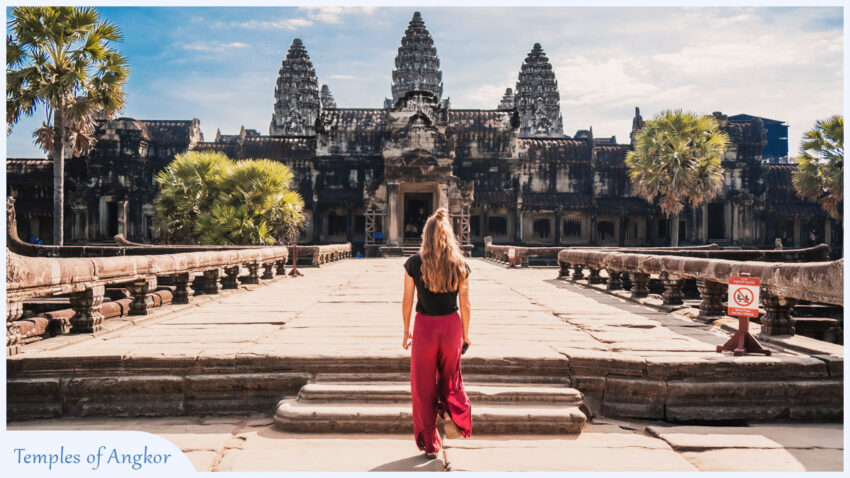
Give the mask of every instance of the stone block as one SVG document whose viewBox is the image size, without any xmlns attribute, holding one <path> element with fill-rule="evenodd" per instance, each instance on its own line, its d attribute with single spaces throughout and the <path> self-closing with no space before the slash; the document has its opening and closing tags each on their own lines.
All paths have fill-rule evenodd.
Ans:
<svg viewBox="0 0 850 478">
<path fill-rule="evenodd" d="M 285 395 L 293 395 L 310 380 L 311 375 L 303 373 L 242 373 L 238 374 L 220 374 L 188 375 L 185 380 L 187 414 L 203 414 L 258 412 L 270 410 Z"/>
<path fill-rule="evenodd" d="M 757 381 L 751 380 L 729 381 L 718 378 L 714 380 L 667 380 L 666 419 L 673 421 L 702 420 L 729 420 L 734 419 L 765 420 L 788 416 L 788 383 L 783 380 L 773 380 Z"/>
<path fill-rule="evenodd" d="M 62 389 L 65 399 L 65 416 L 112 416 L 121 417 L 181 415 L 185 413 L 183 398 L 183 377 L 162 376 L 115 376 L 81 377 L 62 379 Z"/>
<path fill-rule="evenodd" d="M 59 378 L 20 378 L 7 380 L 7 421 L 26 420 L 38 418 L 50 418 L 63 416 L 63 402 Z"/>
<path fill-rule="evenodd" d="M 631 377 L 618 377 L 609 375 L 606 379 L 605 388 L 603 399 L 602 415 L 606 416 L 629 417 L 651 419 L 660 419 L 664 417 L 664 410 L 666 391 L 666 383 L 662 380 L 654 380 Z"/>
</svg>

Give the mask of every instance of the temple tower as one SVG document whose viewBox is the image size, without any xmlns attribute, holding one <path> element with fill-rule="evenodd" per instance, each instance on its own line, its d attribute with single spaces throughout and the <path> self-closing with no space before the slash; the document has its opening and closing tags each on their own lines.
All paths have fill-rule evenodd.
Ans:
<svg viewBox="0 0 850 478">
<path fill-rule="evenodd" d="M 640 130 L 646 125 L 640 113 L 639 107 L 635 107 L 635 115 L 633 121 L 632 128 L 630 134 L 630 141 L 633 146 L 636 141 L 636 136 L 639 130 Z"/>
<path fill-rule="evenodd" d="M 439 62 L 432 38 L 427 30 L 419 12 L 415 12 L 403 37 L 395 61 L 395 68 L 392 74 L 393 81 L 392 88 L 392 105 L 396 104 L 400 98 L 410 91 L 425 91 L 433 93 L 439 101 L 442 94 L 442 75 L 439 69 Z"/>
<path fill-rule="evenodd" d="M 536 42 L 526 58 L 521 68 L 516 86 L 515 105 L 519 112 L 521 123 L 519 137 L 563 137 L 563 125 L 559 102 L 560 98 L 554 72 L 540 44 Z"/>
<path fill-rule="evenodd" d="M 337 108 L 334 98 L 327 85 L 323 84 L 321 88 L 320 96 L 322 109 L 333 109 Z"/>
<path fill-rule="evenodd" d="M 507 88 L 498 106 L 497 110 L 512 110 L 515 106 L 514 96 L 513 92 L 511 88 Z"/>
<path fill-rule="evenodd" d="M 320 101 L 318 83 L 315 71 L 301 40 L 296 37 L 291 45 L 280 69 L 275 91 L 275 105 L 274 112 L 270 127 L 270 135 L 315 135 L 315 124 L 319 111 Z"/>
</svg>

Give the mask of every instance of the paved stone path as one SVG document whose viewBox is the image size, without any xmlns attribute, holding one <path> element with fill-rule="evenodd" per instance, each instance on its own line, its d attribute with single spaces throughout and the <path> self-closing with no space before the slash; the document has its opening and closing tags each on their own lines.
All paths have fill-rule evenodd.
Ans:
<svg viewBox="0 0 850 478">
<path fill-rule="evenodd" d="M 140 325 L 54 350 L 54 339 L 27 346 L 25 356 L 122 355 L 203 356 L 286 351 L 291 356 L 327 356 L 402 357 L 410 354 L 401 348 L 402 324 L 400 310 L 403 272 L 400 258 L 343 261 L 318 269 L 304 269 L 305 278 L 280 280 L 251 292 L 227 295 Z M 466 357 L 506 357 L 561 358 L 572 350 L 625 353 L 634 356 L 672 356 L 717 358 L 713 348 L 730 334 L 681 317 L 634 304 L 621 298 L 556 280 L 555 269 L 523 269 L 506 271 L 503 266 L 473 258 L 471 280 L 472 320 L 470 333 L 473 344 Z"/>
<path fill-rule="evenodd" d="M 488 437 L 446 441 L 445 454 L 437 460 L 430 460 L 418 451 L 409 435 L 364 435 L 296 434 L 280 432 L 271 426 L 271 418 L 266 416 L 230 416 L 226 417 L 184 417 L 137 419 L 70 419 L 42 420 L 10 424 L 7 430 L 143 430 L 166 438 L 184 451 L 198 471 L 694 471 L 841 471 L 843 467 L 843 430 L 841 424 L 762 424 L 745 427 L 714 427 L 674 426 L 602 419 L 587 425 L 580 435 L 563 437 L 539 436 Z"/>
<path fill-rule="evenodd" d="M 124 429 L 150 431 L 173 441 L 188 454 L 198 470 L 312 470 L 316 471 L 431 470 L 507 471 L 512 470 L 748 470 L 842 470 L 843 430 L 840 424 L 768 424 L 746 427 L 687 427 L 645 422 L 628 422 L 597 418 L 578 436 L 479 437 L 446 443 L 446 461 L 429 461 L 417 451 L 409 435 L 298 435 L 274 430 L 271 416 L 227 416 L 136 419 L 64 419 L 9 423 L 8 429 Z M 304 268 L 304 278 L 279 280 L 246 293 L 222 295 L 118 331 L 85 340 L 57 338 L 30 345 L 21 357 L 123 356 L 216 357 L 286 351 L 290 356 L 405 357 L 410 353 L 401 348 L 402 259 L 345 260 L 319 269 Z M 574 350 L 606 356 L 679 357 L 687 361 L 717 359 L 714 347 L 729 336 L 723 330 L 635 304 L 611 295 L 556 280 L 556 269 L 505 270 L 503 266 L 477 259 L 471 260 L 472 346 L 465 357 L 560 358 Z"/>
</svg>

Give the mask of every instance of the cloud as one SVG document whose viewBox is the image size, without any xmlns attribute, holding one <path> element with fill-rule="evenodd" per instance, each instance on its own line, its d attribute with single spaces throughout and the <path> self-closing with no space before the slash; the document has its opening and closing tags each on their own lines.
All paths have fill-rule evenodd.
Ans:
<svg viewBox="0 0 850 478">
<path fill-rule="evenodd" d="M 220 22 L 215 23 L 217 26 L 222 27 L 238 28 L 252 30 L 278 30 L 282 29 L 289 30 L 294 30 L 311 26 L 315 23 L 311 20 L 303 18 L 281 18 L 283 19 L 262 20 L 232 21 L 228 23 Z"/>
<path fill-rule="evenodd" d="M 370 14 L 375 11 L 375 7 L 342 7 L 335 6 L 331 7 L 300 7 L 299 10 L 304 11 L 309 18 L 318 22 L 334 24 L 339 23 L 344 15 L 365 14 Z"/>
<path fill-rule="evenodd" d="M 333 75 L 329 75 L 329 78 L 334 79 L 350 80 L 354 80 L 358 79 L 358 77 L 353 75 L 344 75 L 337 74 Z"/>
<path fill-rule="evenodd" d="M 232 42 L 228 43 L 220 42 L 204 42 L 199 41 L 180 45 L 179 46 L 185 50 L 204 52 L 222 52 L 228 50 L 250 48 L 250 45 L 239 42 Z"/>
</svg>

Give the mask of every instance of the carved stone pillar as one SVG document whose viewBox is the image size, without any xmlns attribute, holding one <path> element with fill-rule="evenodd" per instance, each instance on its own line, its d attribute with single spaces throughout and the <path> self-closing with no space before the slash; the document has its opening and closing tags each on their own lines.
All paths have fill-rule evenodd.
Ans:
<svg viewBox="0 0 850 478">
<path fill-rule="evenodd" d="M 241 266 L 237 265 L 235 266 L 224 267 L 224 277 L 221 278 L 222 289 L 238 289 L 238 276 L 241 270 Z"/>
<path fill-rule="evenodd" d="M 650 277 L 649 274 L 637 272 L 631 272 L 629 273 L 632 283 L 631 292 L 631 296 L 636 298 L 647 297 L 649 293 L 648 285 Z"/>
<path fill-rule="evenodd" d="M 727 286 L 722 283 L 698 279 L 696 282 L 702 300 L 699 306 L 700 312 L 698 317 L 712 317 L 725 315 L 725 309 L 722 303 L 723 298 L 727 293 Z"/>
<path fill-rule="evenodd" d="M 772 294 L 766 288 L 762 288 L 761 293 L 763 305 L 766 313 L 762 320 L 761 334 L 766 335 L 795 335 L 795 329 L 794 320 L 791 316 L 791 312 L 796 303 L 796 299 L 790 298 L 779 297 Z"/>
<path fill-rule="evenodd" d="M 266 280 L 272 280 L 275 276 L 275 262 L 268 262 L 263 264 L 264 269 L 262 274 L 261 279 Z"/>
<path fill-rule="evenodd" d="M 559 261 L 559 271 L 558 278 L 561 279 L 569 277 L 570 273 L 570 264 L 566 262 L 563 262 Z"/>
<path fill-rule="evenodd" d="M 183 273 L 177 274 L 172 277 L 175 287 L 172 299 L 172 303 L 177 304 L 186 304 L 190 303 L 190 295 L 189 288 L 190 274 L 187 272 Z"/>
<path fill-rule="evenodd" d="M 15 355 L 20 352 L 21 331 L 18 325 L 14 322 L 22 316 L 23 310 L 21 301 L 9 301 L 7 297 L 7 342 L 6 344 L 7 356 Z"/>
<path fill-rule="evenodd" d="M 674 275 L 665 274 L 662 278 L 662 281 L 664 285 L 664 291 L 662 294 L 664 305 L 679 305 L 683 304 L 684 295 L 682 289 L 684 280 Z"/>
<path fill-rule="evenodd" d="M 387 190 L 387 212 L 385 230 L 385 236 L 387 239 L 387 245 L 394 246 L 399 246 L 399 220 L 398 215 L 399 187 L 398 183 L 387 183 L 386 192 Z"/>
<path fill-rule="evenodd" d="M 576 281 L 584 278 L 583 271 L 582 273 L 583 267 L 581 264 L 573 264 L 573 269 L 572 280 Z"/>
<path fill-rule="evenodd" d="M 286 261 L 284 260 L 279 260 L 275 262 L 277 275 L 280 275 L 285 276 L 286 274 Z"/>
<path fill-rule="evenodd" d="M 589 272 L 588 281 L 589 284 L 600 284 L 606 281 L 601 277 L 600 273 L 600 269 L 596 268 L 589 268 Z"/>
<path fill-rule="evenodd" d="M 213 295 L 218 294 L 221 287 L 219 283 L 220 271 L 219 269 L 211 269 L 203 272 L 203 290 L 204 294 L 209 294 Z"/>
<path fill-rule="evenodd" d="M 149 277 L 130 283 L 128 287 L 134 299 L 130 307 L 130 315 L 148 315 L 154 304 L 154 299 L 148 295 L 154 291 L 157 285 L 157 281 L 156 277 Z"/>
<path fill-rule="evenodd" d="M 606 269 L 608 273 L 607 290 L 618 290 L 622 289 L 621 272 L 609 269 Z"/>
<path fill-rule="evenodd" d="M 623 290 L 631 290 L 632 286 L 632 282 L 630 278 L 630 274 L 627 272 L 621 272 L 620 274 L 621 282 L 621 286 Z"/>
<path fill-rule="evenodd" d="M 255 261 L 247 263 L 248 272 L 249 272 L 247 277 L 241 279 L 242 284 L 259 284 L 260 279 L 259 274 L 260 263 Z"/>
<path fill-rule="evenodd" d="M 70 300 L 71 306 L 75 313 L 70 320 L 72 327 L 71 333 L 91 333 L 100 331 L 102 327 L 103 317 L 100 310 L 105 290 L 104 285 L 98 285 L 82 291 L 70 294 Z"/>
</svg>

